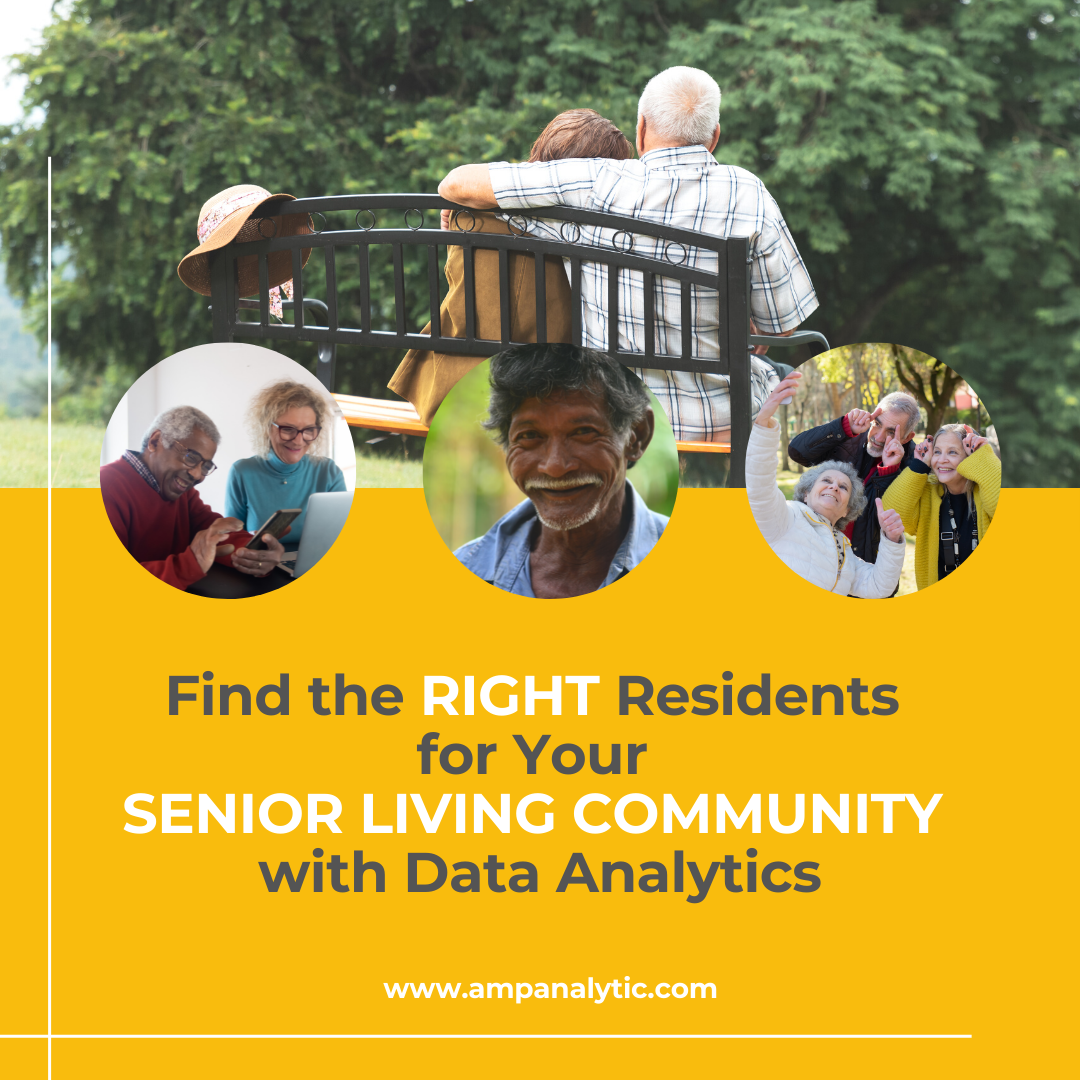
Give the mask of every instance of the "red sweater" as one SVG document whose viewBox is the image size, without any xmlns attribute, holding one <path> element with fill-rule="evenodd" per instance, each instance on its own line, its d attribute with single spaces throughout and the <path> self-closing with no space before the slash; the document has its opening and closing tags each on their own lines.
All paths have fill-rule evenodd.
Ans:
<svg viewBox="0 0 1080 1080">
<path fill-rule="evenodd" d="M 174 501 L 166 500 L 122 458 L 100 469 L 100 486 L 108 517 L 119 538 L 130 554 L 155 576 L 182 591 L 206 575 L 189 546 L 194 535 L 222 516 L 203 503 L 194 487 Z M 225 542 L 244 547 L 252 536 L 247 532 L 235 532 Z M 231 564 L 231 556 L 222 556 L 218 561 Z"/>
</svg>

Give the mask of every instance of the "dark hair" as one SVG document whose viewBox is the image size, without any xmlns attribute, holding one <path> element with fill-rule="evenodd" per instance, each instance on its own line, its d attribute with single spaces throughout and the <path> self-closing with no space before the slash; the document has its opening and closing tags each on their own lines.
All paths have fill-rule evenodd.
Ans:
<svg viewBox="0 0 1080 1080">
<path fill-rule="evenodd" d="M 633 157 L 633 148 L 623 133 L 616 125 L 591 109 L 576 109 L 561 113 L 548 124 L 532 146 L 528 162 L 543 162 L 571 158 L 603 158 L 627 160 Z"/>
<path fill-rule="evenodd" d="M 535 398 L 543 401 L 561 392 L 587 391 L 603 398 L 612 427 L 618 434 L 624 434 L 645 416 L 651 404 L 642 382 L 620 363 L 606 353 L 573 345 L 556 343 L 519 345 L 505 350 L 491 357 L 489 375 L 491 389 L 488 418 L 483 423 L 484 428 L 495 433 L 497 442 L 506 450 L 513 415 L 526 399 Z"/>
</svg>

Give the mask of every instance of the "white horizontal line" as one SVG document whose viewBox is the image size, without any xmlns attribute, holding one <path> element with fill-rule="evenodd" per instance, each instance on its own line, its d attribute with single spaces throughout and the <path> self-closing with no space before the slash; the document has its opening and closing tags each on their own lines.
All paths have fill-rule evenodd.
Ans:
<svg viewBox="0 0 1080 1080">
<path fill-rule="evenodd" d="M 487 1033 L 463 1033 L 404 1034 L 392 1033 L 334 1034 L 283 1034 L 275 1033 L 253 1034 L 183 1034 L 179 1033 L 151 1034 L 54 1033 L 35 1035 L 3 1034 L 0 1038 L 15 1039 L 115 1039 L 146 1040 L 169 1039 L 208 1040 L 241 1039 L 261 1040 L 290 1039 L 321 1039 L 325 1040 L 382 1039 L 395 1040 L 418 1039 L 642 1039 L 911 1039 L 972 1039 L 972 1034 L 945 1034 L 939 1033 L 917 1034 L 896 1033 L 880 1034 L 843 1034 L 821 1033 L 777 1034 L 660 1033 L 654 1034 L 628 1033 L 533 1033 L 511 1034 Z"/>
</svg>

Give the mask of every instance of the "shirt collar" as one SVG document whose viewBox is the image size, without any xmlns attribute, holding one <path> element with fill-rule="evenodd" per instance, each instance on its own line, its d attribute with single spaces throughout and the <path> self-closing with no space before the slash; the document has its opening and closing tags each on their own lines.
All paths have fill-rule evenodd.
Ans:
<svg viewBox="0 0 1080 1080">
<path fill-rule="evenodd" d="M 652 513 L 638 494 L 631 483 L 627 480 L 627 496 L 631 501 L 631 522 L 626 536 L 613 558 L 609 572 L 603 584 L 607 585 L 620 578 L 637 566 L 652 549 L 661 535 L 662 530 Z"/>
<path fill-rule="evenodd" d="M 702 166 L 715 165 L 716 161 L 711 152 L 702 144 L 693 144 L 684 146 L 657 148 L 641 155 L 639 161 L 648 168 L 661 168 L 673 165 L 693 165 Z"/>
<path fill-rule="evenodd" d="M 839 529 L 827 520 L 824 516 L 813 510 L 804 503 L 802 506 L 802 510 L 806 517 L 812 524 L 824 526 L 826 528 L 843 535 L 844 531 Z"/>
<path fill-rule="evenodd" d="M 156 492 L 160 494 L 160 487 L 155 477 L 143 460 L 139 452 L 124 450 L 122 454 L 122 459 L 128 463 L 153 489 Z"/>
<path fill-rule="evenodd" d="M 529 564 L 532 536 L 538 520 L 536 510 L 531 500 L 526 499 L 496 523 L 478 543 L 474 553 L 470 553 L 467 564 L 472 571 L 500 589 L 520 595 L 533 597 Z M 626 480 L 626 497 L 630 500 L 631 518 L 627 533 L 615 554 L 600 589 L 619 579 L 640 563 L 652 549 L 662 533 L 662 518 L 650 511 L 631 483 Z"/>
</svg>

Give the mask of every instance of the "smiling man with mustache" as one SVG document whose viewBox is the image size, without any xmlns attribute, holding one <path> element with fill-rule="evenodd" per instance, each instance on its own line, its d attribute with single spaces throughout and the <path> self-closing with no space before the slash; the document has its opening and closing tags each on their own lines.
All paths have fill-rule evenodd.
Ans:
<svg viewBox="0 0 1080 1080">
<path fill-rule="evenodd" d="M 276 539 L 264 534 L 265 550 L 247 550 L 252 534 L 243 531 L 240 520 L 220 516 L 202 502 L 195 488 L 218 467 L 212 461 L 221 437 L 216 426 L 204 412 L 191 406 L 180 406 L 159 413 L 145 433 L 140 451 L 125 450 L 121 459 L 100 468 L 100 485 L 109 520 L 124 546 L 146 570 L 178 589 L 187 590 L 206 577 L 215 562 L 223 563 L 250 577 L 245 594 L 267 591 L 289 581 L 285 574 L 270 575 L 280 562 L 284 549 Z"/>
<path fill-rule="evenodd" d="M 508 472 L 527 499 L 502 518 L 484 535 L 454 552 L 467 568 L 494 586 L 519 595 L 542 598 L 571 597 L 593 592 L 626 575 L 655 545 L 669 519 L 648 509 L 627 478 L 627 471 L 639 460 L 653 436 L 654 416 L 642 383 L 615 360 L 601 352 L 570 345 L 525 345 L 506 350 L 491 359 L 489 417 L 484 425 L 504 448 Z"/>
</svg>

